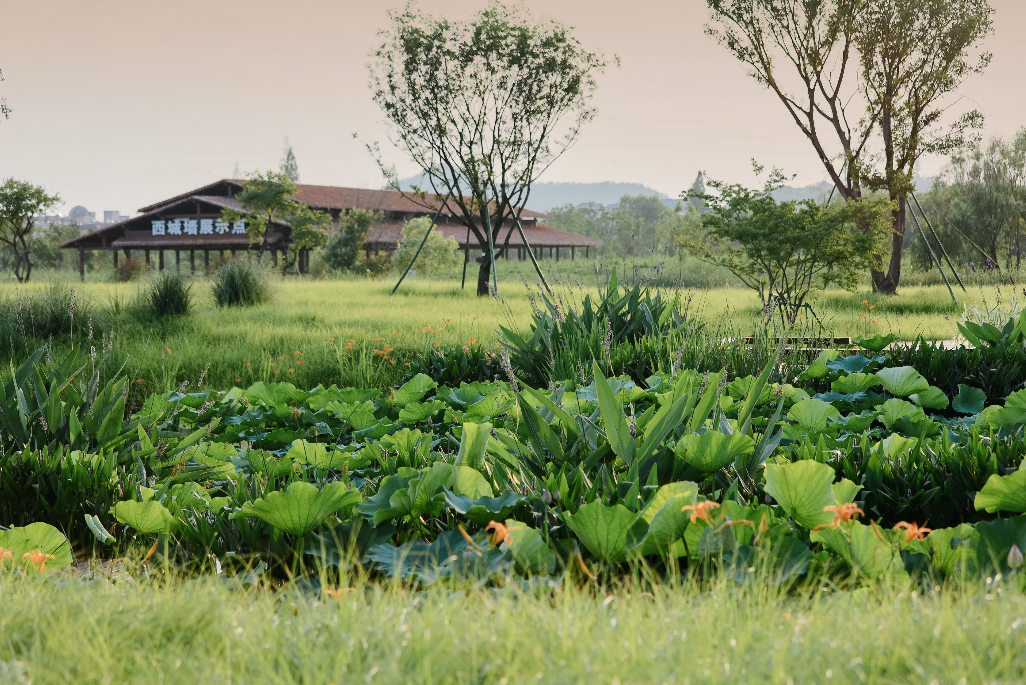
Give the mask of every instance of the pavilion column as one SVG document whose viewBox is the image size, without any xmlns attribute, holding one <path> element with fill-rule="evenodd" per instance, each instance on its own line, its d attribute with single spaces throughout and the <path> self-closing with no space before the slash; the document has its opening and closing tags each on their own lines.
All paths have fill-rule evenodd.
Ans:
<svg viewBox="0 0 1026 685">
<path fill-rule="evenodd" d="M 124 249 L 123 251 L 126 259 L 130 259 L 131 257 L 131 255 L 130 250 L 126 249 Z"/>
<path fill-rule="evenodd" d="M 204 250 L 204 267 L 205 275 L 209 268 L 209 250 Z"/>
<path fill-rule="evenodd" d="M 588 258 L 589 258 L 589 256 L 590 246 L 586 246 L 585 249 L 585 257 Z"/>
<path fill-rule="evenodd" d="M 176 248 L 175 253 L 175 267 L 177 272 L 181 272 L 180 257 L 180 250 Z"/>
<path fill-rule="evenodd" d="M 222 262 L 224 261 L 224 254 L 225 252 L 222 248 L 219 252 L 219 261 Z"/>
<path fill-rule="evenodd" d="M 80 247 L 78 248 L 79 256 L 79 264 L 80 280 L 84 283 L 85 265 L 84 248 Z"/>
<path fill-rule="evenodd" d="M 575 246 L 571 246 L 571 260 L 574 261 L 575 261 Z"/>
<path fill-rule="evenodd" d="M 145 253 L 145 263 L 147 267 L 148 270 L 149 268 L 151 263 L 150 256 L 150 250 L 146 248 Z"/>
<path fill-rule="evenodd" d="M 164 250 L 159 248 L 158 253 L 158 271 L 163 271 L 165 267 L 164 256 Z"/>
<path fill-rule="evenodd" d="M 190 266 L 192 276 L 195 274 L 195 250 L 192 248 L 189 252 Z"/>
<path fill-rule="evenodd" d="M 273 268 L 277 268 L 278 264 L 278 253 L 277 249 L 271 249 L 271 259 Z"/>
<path fill-rule="evenodd" d="M 117 250 L 115 250 L 117 249 L 113 250 L 113 265 L 115 270 L 118 268 L 119 254 Z"/>
</svg>

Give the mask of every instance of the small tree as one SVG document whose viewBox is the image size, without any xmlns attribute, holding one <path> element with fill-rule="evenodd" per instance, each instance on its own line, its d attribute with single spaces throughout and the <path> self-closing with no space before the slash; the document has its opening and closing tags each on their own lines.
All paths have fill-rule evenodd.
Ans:
<svg viewBox="0 0 1026 685">
<path fill-rule="evenodd" d="M 288 138 L 286 136 L 283 146 L 283 154 L 280 163 L 280 171 L 287 179 L 293 183 L 300 183 L 300 176 L 298 168 L 298 164 L 293 150 Z"/>
<path fill-rule="evenodd" d="M 508 7 L 494 1 L 469 21 L 455 22 L 421 13 L 409 5 L 400 13 L 390 13 L 393 27 L 380 33 L 382 40 L 370 68 L 373 97 L 389 121 L 392 141 L 424 171 L 429 188 L 414 188 L 414 200 L 432 210 L 451 191 L 454 220 L 468 228 L 484 251 L 489 245 L 486 227 L 490 224 L 494 244 L 503 226 L 514 220 L 529 198 L 531 183 L 577 139 L 582 126 L 595 116 L 591 101 L 596 86 L 594 75 L 607 64 L 600 55 L 583 49 L 568 27 L 553 20 L 534 21 L 528 11 L 520 6 Z M 486 253 L 480 260 L 477 294 L 487 295 L 492 267 Z M 396 173 L 371 149 L 394 189 L 399 189 Z M 497 260 L 508 247 L 510 231 L 503 246 L 495 244 Z"/>
<path fill-rule="evenodd" d="M 4 97 L 0 97 L 0 116 L 4 116 L 4 119 L 9 119 L 9 115 L 11 111 L 8 106 Z M 2 70 L 0 70 L 0 82 L 3 82 L 5 80 L 3 76 Z"/>
<path fill-rule="evenodd" d="M 717 193 L 700 195 L 709 210 L 702 218 L 708 235 L 702 241 L 688 241 L 684 244 L 699 259 L 728 269 L 744 284 L 758 293 L 768 314 L 775 310 L 786 328 L 796 319 L 812 290 L 833 284 L 855 291 L 860 276 L 878 256 L 881 243 L 888 232 L 890 203 L 883 199 L 866 199 L 821 207 L 810 200 L 778 202 L 770 195 L 787 179 L 775 169 L 761 191 L 711 180 L 709 184 Z M 756 165 L 757 174 L 763 170 Z"/>
<path fill-rule="evenodd" d="M 323 257 L 325 262 L 333 271 L 355 271 L 361 268 L 363 261 L 363 244 L 372 225 L 383 218 L 383 213 L 364 209 L 353 209 L 340 218 L 338 231 L 328 242 L 325 248 Z"/>
<path fill-rule="evenodd" d="M 34 216 L 41 214 L 61 201 L 59 195 L 48 195 L 44 188 L 9 177 L 0 188 L 0 243 L 6 244 L 13 250 L 15 258 L 14 272 L 19 282 L 27 282 L 30 278 L 33 264 L 31 251 L 29 243 L 34 231 Z"/>
<path fill-rule="evenodd" d="M 241 205 L 241 210 L 226 209 L 221 212 L 227 222 L 245 219 L 247 232 L 253 246 L 258 248 L 258 261 L 270 248 L 268 230 L 272 223 L 286 224 L 290 229 L 283 238 L 283 255 L 280 272 L 284 274 L 297 263 L 300 250 L 323 247 L 328 240 L 327 232 L 332 226 L 331 216 L 327 213 L 312 209 L 307 205 L 294 199 L 297 188 L 285 173 L 269 171 L 264 174 L 257 173 L 250 178 L 236 198 Z"/>
<path fill-rule="evenodd" d="M 445 237 L 439 230 L 432 230 L 426 242 L 418 255 L 414 267 L 418 273 L 429 274 L 457 266 L 462 258 L 455 253 L 460 247 L 453 237 Z M 408 221 L 404 226 L 401 240 L 393 257 L 393 262 L 399 269 L 405 269 L 420 246 L 431 222 L 429 217 L 421 217 Z"/>
</svg>

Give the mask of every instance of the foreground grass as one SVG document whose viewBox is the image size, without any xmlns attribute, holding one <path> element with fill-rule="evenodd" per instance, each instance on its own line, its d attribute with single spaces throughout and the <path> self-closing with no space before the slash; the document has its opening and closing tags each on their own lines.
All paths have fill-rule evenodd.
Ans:
<svg viewBox="0 0 1026 685">
<path fill-rule="evenodd" d="M 564 588 L 547 595 L 491 590 L 414 592 L 368 585 L 333 600 L 314 591 L 244 589 L 221 577 L 207 577 L 166 586 L 145 582 L 112 585 L 105 580 L 44 580 L 9 576 L 0 582 L 0 682 L 25 683 L 372 683 L 775 683 L 794 685 L 817 683 L 1022 683 L 1026 666 L 1026 598 L 1014 591 L 941 591 L 918 596 L 907 588 L 864 589 L 853 592 L 811 592 L 808 596 L 786 597 L 765 586 L 750 590 L 723 583 L 703 592 L 662 587 L 649 594 L 622 589 L 606 593 Z"/>
</svg>

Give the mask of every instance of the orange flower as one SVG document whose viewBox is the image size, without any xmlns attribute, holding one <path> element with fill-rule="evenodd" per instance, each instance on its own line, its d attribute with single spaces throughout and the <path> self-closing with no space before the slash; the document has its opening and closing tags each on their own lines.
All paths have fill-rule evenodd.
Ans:
<svg viewBox="0 0 1026 685">
<path fill-rule="evenodd" d="M 289 369 L 289 374 L 294 373 L 294 369 Z"/>
<path fill-rule="evenodd" d="M 251 366 L 249 365 L 251 364 L 247 362 L 245 365 L 247 367 Z"/>
<path fill-rule="evenodd" d="M 439 345 L 438 343 L 434 343 L 433 346 L 437 348 Z"/>
<path fill-rule="evenodd" d="M 326 594 L 333 599 L 338 600 L 343 592 L 347 593 L 356 591 L 354 588 L 326 588 L 325 591 Z"/>
<path fill-rule="evenodd" d="M 283 361 L 283 357 L 279 357 L 279 360 Z"/>
<path fill-rule="evenodd" d="M 0 548 L 0 564 L 1 566 L 4 559 L 11 559 L 13 563 L 14 556 L 11 551 L 4 548 Z"/>
<path fill-rule="evenodd" d="M 707 524 L 709 523 L 708 512 L 712 509 L 719 507 L 717 502 L 710 500 L 706 500 L 692 505 L 685 505 L 680 511 L 691 511 L 690 520 L 692 524 L 696 523 L 698 519 L 704 520 Z"/>
<path fill-rule="evenodd" d="M 398 335 L 398 333 L 399 332 L 395 331 L 394 330 L 393 335 Z"/>
<path fill-rule="evenodd" d="M 474 320 L 475 321 L 477 321 L 477 317 L 475 315 Z"/>
<path fill-rule="evenodd" d="M 874 306 L 870 306 L 869 309 L 870 310 L 876 309 L 875 308 L 875 304 Z"/>
<path fill-rule="evenodd" d="M 348 342 L 350 343 L 354 343 L 355 341 L 355 339 L 349 339 Z"/>
<path fill-rule="evenodd" d="M 137 378 L 136 383 L 142 383 L 143 381 L 142 379 L 138 379 Z"/>
<path fill-rule="evenodd" d="M 353 348 L 354 347 L 350 344 L 347 344 L 346 349 L 348 350 L 352 350 Z"/>
<path fill-rule="evenodd" d="M 45 569 L 45 563 L 49 560 L 55 560 L 55 556 L 51 554 L 44 554 L 38 549 L 23 555 L 23 560 L 29 560 L 42 573 Z"/>
<path fill-rule="evenodd" d="M 863 300 L 862 303 L 863 306 L 868 305 L 868 301 L 867 300 Z"/>
<path fill-rule="evenodd" d="M 298 365 L 302 365 L 305 363 L 301 360 L 298 360 L 297 363 Z"/>
<path fill-rule="evenodd" d="M 170 348 L 166 348 L 167 353 L 171 353 L 174 351 Z"/>
<path fill-rule="evenodd" d="M 386 351 L 382 350 L 375 349 L 374 351 L 377 355 L 381 356 L 385 354 L 385 352 Z"/>
<path fill-rule="evenodd" d="M 406 365 L 404 366 L 410 367 L 410 363 L 408 362 L 404 364 Z"/>
<path fill-rule="evenodd" d="M 447 318 L 446 321 L 447 323 L 451 321 L 451 319 Z"/>
<path fill-rule="evenodd" d="M 876 322 L 875 320 L 871 320 L 871 323 L 875 324 Z"/>
<path fill-rule="evenodd" d="M 521 529 L 518 527 L 507 527 L 502 523 L 495 521 L 491 521 L 485 528 L 486 531 L 492 531 L 489 538 L 492 545 L 497 546 L 510 537 L 512 531 Z"/>
<path fill-rule="evenodd" d="M 926 527 L 925 521 L 923 527 L 919 527 L 916 523 L 910 523 L 902 521 L 893 526 L 895 530 L 901 529 L 905 529 L 905 535 L 904 542 L 908 543 L 914 540 L 921 540 L 929 533 L 934 531 Z"/>
<path fill-rule="evenodd" d="M 234 382 L 240 383 L 242 382 L 240 378 L 238 378 L 234 380 L 236 381 Z"/>
<path fill-rule="evenodd" d="M 467 346 L 465 344 L 462 348 L 463 351 L 465 352 L 469 352 L 470 350 L 471 349 Z"/>
<path fill-rule="evenodd" d="M 272 362 L 268 364 L 270 365 L 269 366 L 273 367 L 273 362 Z"/>
<path fill-rule="evenodd" d="M 429 327 L 425 327 L 424 330 L 424 332 L 430 332 L 431 330 L 431 328 Z"/>
<path fill-rule="evenodd" d="M 294 353 L 298 356 L 302 356 L 302 352 L 298 351 L 297 351 Z"/>
<path fill-rule="evenodd" d="M 474 344 L 477 340 L 477 338 L 476 337 L 472 337 L 466 341 L 468 345 L 469 344 Z"/>
<path fill-rule="evenodd" d="M 335 338 L 329 338 L 329 342 L 335 342 Z"/>
<path fill-rule="evenodd" d="M 276 375 L 280 372 L 277 370 L 275 370 L 274 373 Z"/>
<path fill-rule="evenodd" d="M 846 503 L 839 505 L 829 505 L 824 507 L 822 511 L 833 511 L 836 515 L 832 523 L 818 526 L 812 530 L 817 531 L 824 528 L 834 527 L 838 527 L 840 522 L 847 522 L 853 519 L 857 515 L 864 515 L 864 511 L 859 508 L 855 503 Z"/>
</svg>

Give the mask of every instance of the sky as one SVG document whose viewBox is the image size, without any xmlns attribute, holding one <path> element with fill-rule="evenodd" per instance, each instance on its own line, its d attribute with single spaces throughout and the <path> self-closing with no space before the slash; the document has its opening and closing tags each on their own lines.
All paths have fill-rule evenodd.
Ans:
<svg viewBox="0 0 1026 685">
<path fill-rule="evenodd" d="M 367 62 L 396 0 L 179 0 L 161 3 L 135 0 L 36 0 L 7 4 L 0 20 L 0 93 L 12 111 L 9 121 L 0 121 L 0 178 L 15 177 L 42 185 L 64 199 L 59 212 L 81 204 L 101 217 L 105 209 L 125 213 L 242 171 L 277 168 L 286 135 L 295 150 L 303 183 L 380 188 L 384 181 L 363 143 L 380 141 L 386 159 L 405 177 L 419 171 L 388 143 L 388 130 L 368 88 Z M 726 51 L 703 32 L 709 16 L 704 0 L 527 0 L 532 11 L 570 24 L 585 47 L 620 57 L 621 68 L 610 68 L 598 78 L 597 117 L 583 129 L 580 140 L 538 180 L 582 182 L 616 181 L 641 183 L 674 197 L 690 186 L 699 170 L 726 181 L 752 182 L 750 159 L 797 174 L 797 186 L 822 181 L 826 177 L 812 149 L 775 97 L 755 83 Z M 996 32 L 983 44 L 994 56 L 989 68 L 963 85 L 953 111 L 977 108 L 987 117 L 986 135 L 1009 135 L 1025 124 L 1026 1 L 993 0 Z M 484 6 L 483 0 L 421 0 L 419 8 L 454 19 L 465 19 Z M 920 167 L 923 175 L 937 174 L 945 160 L 927 158 Z"/>
</svg>

